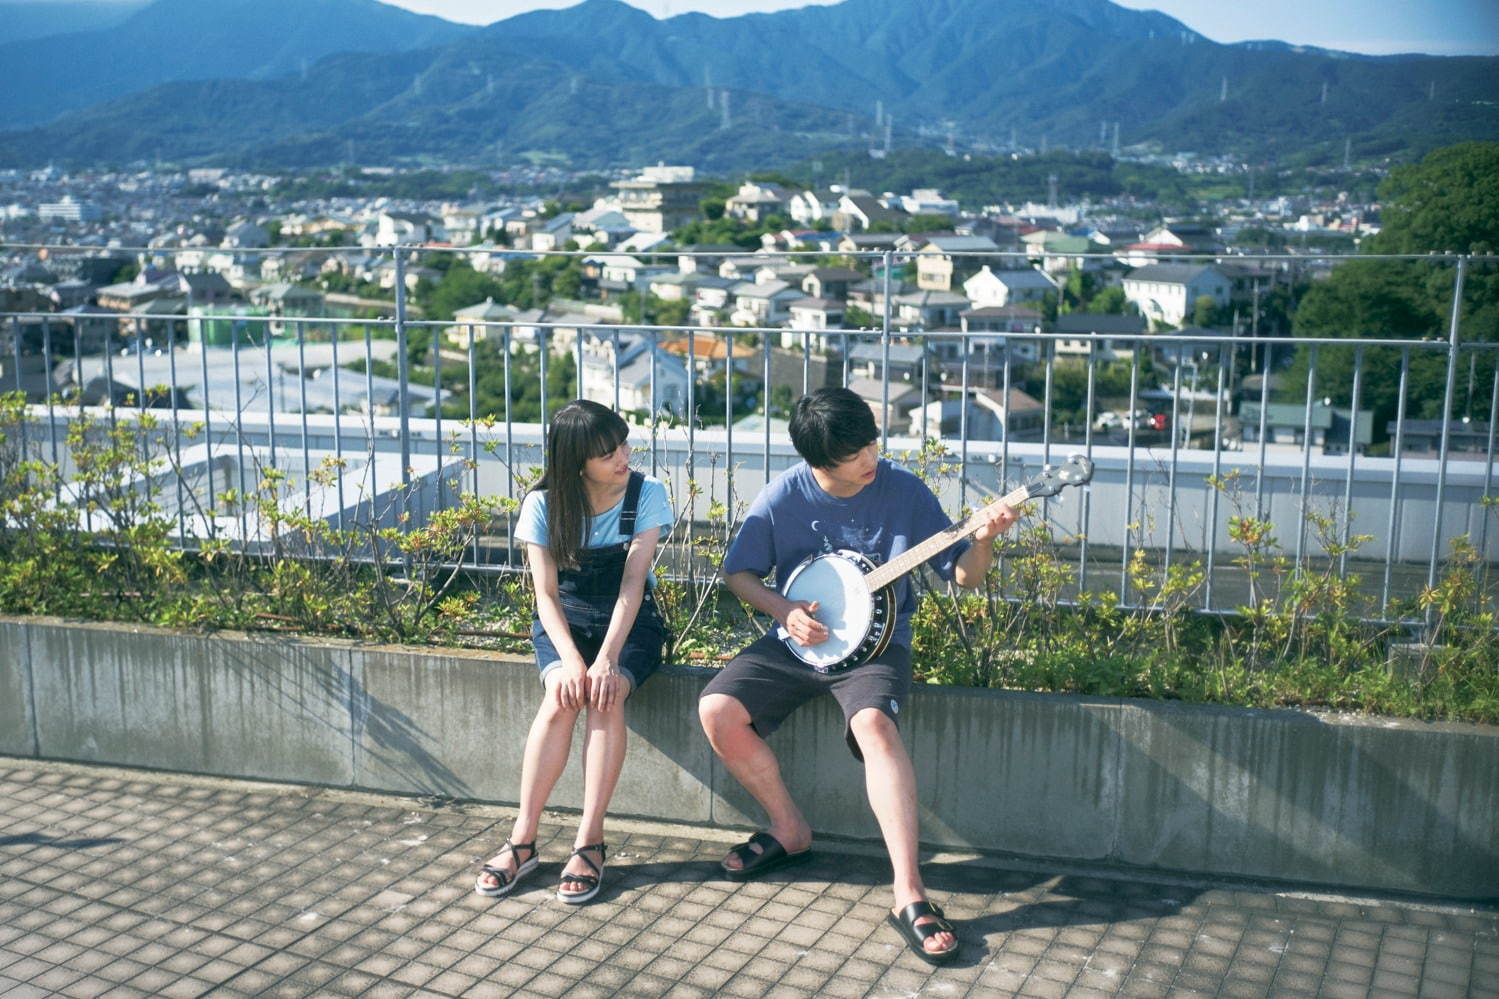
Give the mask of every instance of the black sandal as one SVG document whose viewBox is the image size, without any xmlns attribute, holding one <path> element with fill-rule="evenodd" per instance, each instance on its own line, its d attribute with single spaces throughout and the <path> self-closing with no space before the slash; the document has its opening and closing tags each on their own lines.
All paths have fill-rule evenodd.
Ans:
<svg viewBox="0 0 1499 999">
<path fill-rule="evenodd" d="M 601 887 L 602 868 L 600 865 L 606 858 L 606 847 L 603 842 L 574 849 L 569 857 L 578 857 L 594 871 L 593 875 L 562 873 L 556 897 L 564 903 L 574 905 L 586 903 L 597 895 Z M 563 890 L 570 882 L 582 885 L 585 890 L 577 892 L 571 892 Z M 596 864 L 586 855 L 585 851 L 598 851 L 600 864 Z"/>
<path fill-rule="evenodd" d="M 905 939 L 910 949 L 929 964 L 936 965 L 948 963 L 956 957 L 959 947 L 953 926 L 945 918 L 941 908 L 928 900 L 918 900 L 905 907 L 898 916 L 893 912 L 887 912 L 887 920 Z M 925 941 L 933 936 L 943 932 L 954 934 L 955 942 L 949 949 L 938 951 L 927 950 L 924 945 Z M 936 916 L 934 920 L 917 926 L 917 920 L 927 916 Z"/>
<path fill-rule="evenodd" d="M 501 849 L 501 853 L 508 849 L 518 862 L 517 868 L 513 874 L 509 871 L 486 864 L 481 867 L 481 871 L 475 883 L 475 890 L 477 894 L 487 897 L 499 897 L 508 894 L 522 877 L 534 870 L 540 864 L 534 840 L 530 843 L 514 844 L 507 838 Z M 521 850 L 529 851 L 530 857 L 523 863 L 519 863 L 519 854 Z M 491 885 L 484 883 L 483 879 L 485 875 L 493 876 L 499 884 Z"/>
<path fill-rule="evenodd" d="M 734 869 L 721 862 L 720 866 L 726 877 L 735 881 L 746 881 L 769 873 L 775 870 L 805 861 L 811 857 L 810 848 L 790 854 L 779 841 L 766 832 L 757 832 L 748 841 L 733 848 L 728 855 L 739 858 L 741 866 Z M 754 852 L 752 846 L 760 846 L 761 852 Z"/>
</svg>

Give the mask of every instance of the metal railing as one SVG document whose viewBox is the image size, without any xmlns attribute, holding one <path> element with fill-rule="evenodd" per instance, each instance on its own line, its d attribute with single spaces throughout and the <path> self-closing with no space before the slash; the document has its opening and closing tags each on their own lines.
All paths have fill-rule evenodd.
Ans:
<svg viewBox="0 0 1499 999">
<path fill-rule="evenodd" d="M 1162 569 L 1187 556 L 1205 562 L 1202 609 L 1228 612 L 1245 603 L 1246 584 L 1226 524 L 1234 513 L 1280 524 L 1296 565 L 1331 557 L 1313 550 L 1308 512 L 1324 506 L 1346 547 L 1355 522 L 1384 525 L 1372 542 L 1335 555 L 1339 572 L 1360 571 L 1385 606 L 1434 583 L 1449 535 L 1468 533 L 1486 562 L 1499 561 L 1499 539 L 1490 527 L 1499 382 L 1494 343 L 1461 341 L 1461 302 L 1468 257 L 1435 258 L 1454 270 L 1449 336 L 1441 341 L 1378 333 L 1355 339 L 1193 333 L 1055 333 L 1027 320 L 988 330 L 925 329 L 921 314 L 897 312 L 895 274 L 919 255 L 893 252 L 836 254 L 876 274 L 879 327 L 855 330 L 766 325 L 723 327 L 566 318 L 446 322 L 414 318 L 406 297 L 406 266 L 414 253 L 466 251 L 396 246 L 393 313 L 379 318 L 241 315 L 224 308 L 107 317 L 36 312 L 0 313 L 11 377 L 0 367 L 0 391 L 18 389 L 34 400 L 20 446 L 66 470 L 69 423 L 90 414 L 115 423 L 153 412 L 171 422 L 162 452 L 183 546 L 219 536 L 251 548 L 256 536 L 242 502 L 232 514 L 215 515 L 225 488 L 249 493 L 264 467 L 293 474 L 303 510 L 338 524 L 371 516 L 415 527 L 462 492 L 517 498 L 540 465 L 546 414 L 568 397 L 584 395 L 642 415 L 639 463 L 671 485 L 687 537 L 715 502 L 732 518 L 765 482 L 797 459 L 776 423 L 777 401 L 827 383 L 874 379 L 882 447 L 899 460 L 932 466 L 931 440 L 940 440 L 951 472 L 932 481 L 951 513 L 1002 493 L 1060 454 L 1082 450 L 1099 468 L 1094 484 L 1076 501 L 1044 503 L 1041 512 L 1078 565 L 1078 589 L 1114 589 L 1130 605 L 1129 561 L 1141 549 Z M 1406 453 L 1412 364 L 1446 363 L 1434 457 Z M 1360 422 L 1369 370 L 1399 370 L 1389 457 L 1361 454 Z M 1458 374 L 1466 360 L 1470 371 L 1493 369 L 1486 440 L 1458 461 Z M 1318 358 L 1351 353 L 1349 403 L 1340 438 L 1319 395 Z M 1272 415 L 1271 376 L 1298 350 L 1306 360 L 1300 425 Z M 464 558 L 473 569 L 511 571 L 520 565 L 506 524 Z M 432 336 L 430 386 L 412 370 L 413 337 Z M 1231 394 L 1247 362 L 1260 369 L 1259 405 Z M 828 259 L 829 253 L 713 254 L 755 262 Z M 535 419 L 521 419 L 519 379 L 539 381 Z M 1336 259 L 1276 256 L 1229 261 L 1297 268 Z M 1028 267 L 1035 254 L 952 254 Z M 721 412 L 704 412 L 705 387 L 721 374 Z M 498 406 L 480 408 L 480 374 L 498 387 Z M 1105 373 L 1121 384 L 1127 367 L 1128 390 L 1109 399 L 1098 383 Z M 564 393 L 549 385 L 554 365 L 575 369 Z M 754 396 L 757 425 L 745 425 L 737 399 Z M 722 364 L 698 357 L 701 336 L 711 337 Z M 331 488 L 314 483 L 324 459 L 336 470 Z M 1146 387 L 1145 375 L 1165 369 L 1171 386 Z M 509 255 L 588 257 L 606 254 L 562 251 Z M 1147 397 L 1156 400 L 1157 420 L 1141 423 Z M 461 368 L 459 380 L 444 388 L 444 364 Z M 1059 257 L 1080 268 L 1101 255 Z M 452 330 L 462 331 L 456 350 L 442 346 Z M 891 353 L 916 346 L 914 363 Z M 1030 406 L 1021 384 L 1041 393 Z"/>
</svg>

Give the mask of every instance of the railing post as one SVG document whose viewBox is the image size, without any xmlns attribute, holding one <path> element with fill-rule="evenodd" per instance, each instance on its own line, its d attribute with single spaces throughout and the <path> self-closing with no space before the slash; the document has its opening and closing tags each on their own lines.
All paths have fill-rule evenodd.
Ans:
<svg viewBox="0 0 1499 999">
<path fill-rule="evenodd" d="M 394 318 L 397 348 L 399 421 L 402 489 L 398 508 L 403 515 L 407 511 L 411 481 L 411 451 L 409 429 L 410 412 L 408 336 L 406 325 L 407 313 L 404 251 L 398 244 L 394 249 L 396 305 Z"/>
<path fill-rule="evenodd" d="M 882 399 L 881 432 L 881 451 L 887 450 L 889 433 L 888 425 L 890 414 L 889 397 L 890 353 L 892 316 L 891 283 L 892 251 L 887 250 L 882 253 L 883 269 L 883 289 L 882 332 L 881 339 L 883 351 L 882 360 Z"/>
<path fill-rule="evenodd" d="M 1428 571 L 1427 588 L 1433 588 L 1436 582 L 1438 557 L 1440 552 L 1447 465 L 1449 455 L 1453 400 L 1455 391 L 1456 365 L 1460 334 L 1461 302 L 1468 256 L 1462 256 L 1457 259 L 1449 328 L 1448 353 L 1442 412 L 1442 427 L 1436 485 L 1434 526 Z M 1434 610 L 1429 607 L 1426 614 L 1426 626 L 1429 632 L 1433 624 Z"/>
</svg>

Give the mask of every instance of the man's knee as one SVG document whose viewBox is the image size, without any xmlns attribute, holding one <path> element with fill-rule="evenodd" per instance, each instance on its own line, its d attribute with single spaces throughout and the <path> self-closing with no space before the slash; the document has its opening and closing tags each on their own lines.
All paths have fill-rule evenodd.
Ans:
<svg viewBox="0 0 1499 999">
<path fill-rule="evenodd" d="M 718 744 L 721 739 L 749 727 L 751 721 L 745 708 L 737 698 L 726 694 L 706 694 L 699 701 L 699 717 L 703 728 L 711 743 Z"/>
<path fill-rule="evenodd" d="M 888 751 L 892 747 L 901 745 L 899 729 L 892 718 L 877 708 L 867 707 L 856 712 L 849 721 L 849 728 L 864 755 Z"/>
</svg>

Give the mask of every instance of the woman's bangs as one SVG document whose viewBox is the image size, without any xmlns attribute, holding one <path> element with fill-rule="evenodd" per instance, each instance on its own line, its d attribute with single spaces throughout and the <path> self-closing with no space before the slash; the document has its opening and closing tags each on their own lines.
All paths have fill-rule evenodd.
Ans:
<svg viewBox="0 0 1499 999">
<path fill-rule="evenodd" d="M 601 458 L 613 454 L 628 437 L 628 428 L 610 426 L 601 428 L 599 433 L 593 439 L 589 458 Z"/>
</svg>

